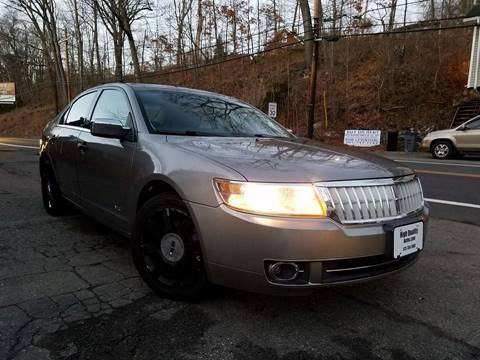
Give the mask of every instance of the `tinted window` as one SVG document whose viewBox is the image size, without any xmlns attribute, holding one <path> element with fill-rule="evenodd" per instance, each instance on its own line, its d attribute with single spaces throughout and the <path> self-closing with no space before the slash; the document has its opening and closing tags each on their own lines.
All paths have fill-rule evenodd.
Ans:
<svg viewBox="0 0 480 360">
<path fill-rule="evenodd" d="M 122 92 L 118 90 L 112 90 L 108 89 L 103 91 L 98 101 L 94 111 L 92 119 L 106 119 L 111 120 L 113 119 L 118 120 L 125 126 L 127 123 L 130 110 L 128 100 Z"/>
<path fill-rule="evenodd" d="M 469 129 L 480 129 L 480 119 L 476 119 L 478 120 L 473 120 L 473 121 L 465 125 Z"/>
<path fill-rule="evenodd" d="M 92 92 L 81 97 L 73 103 L 69 112 L 64 122 L 65 124 L 73 126 L 82 126 L 87 121 L 89 114 L 89 110 L 97 92 Z"/>
<path fill-rule="evenodd" d="M 262 112 L 240 101 L 227 97 L 178 91 L 150 90 L 137 90 L 136 93 L 145 118 L 152 131 L 158 133 L 175 133 L 189 135 L 234 136 L 290 137 L 291 135 L 277 123 Z"/>
</svg>

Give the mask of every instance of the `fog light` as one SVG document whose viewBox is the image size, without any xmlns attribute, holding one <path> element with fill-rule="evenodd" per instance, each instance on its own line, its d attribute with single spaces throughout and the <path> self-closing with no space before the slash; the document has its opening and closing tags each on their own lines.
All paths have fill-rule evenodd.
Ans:
<svg viewBox="0 0 480 360">
<path fill-rule="evenodd" d="M 299 272 L 299 268 L 297 264 L 293 263 L 280 262 L 276 262 L 268 266 L 268 272 L 270 276 L 271 276 L 273 280 L 282 282 L 295 280 L 298 276 Z"/>
</svg>

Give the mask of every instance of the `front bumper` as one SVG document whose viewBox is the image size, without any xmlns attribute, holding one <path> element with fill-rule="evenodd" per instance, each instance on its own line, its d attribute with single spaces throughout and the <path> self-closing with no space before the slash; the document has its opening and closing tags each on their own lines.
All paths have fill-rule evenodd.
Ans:
<svg viewBox="0 0 480 360">
<path fill-rule="evenodd" d="M 430 150 L 431 142 L 432 144 L 432 139 L 428 138 L 424 138 L 421 143 L 420 148 L 428 151 Z"/>
<path fill-rule="evenodd" d="M 389 248 L 388 224 L 342 225 L 331 219 L 308 219 L 273 217 L 242 213 L 231 209 L 224 205 L 217 207 L 211 207 L 193 203 L 188 203 L 200 235 L 208 276 L 211 283 L 250 291 L 268 293 L 302 292 L 324 286 L 351 283 L 376 278 L 400 270 L 413 263 L 418 256 L 418 252 L 395 261 L 387 252 Z M 302 278 L 296 281 L 279 283 L 271 280 L 266 271 L 269 264 L 277 261 L 298 263 L 303 270 Z M 399 220 L 395 220 L 395 226 L 420 221 L 424 221 L 424 231 L 426 231 L 429 211 L 426 206 L 422 211 Z"/>
</svg>

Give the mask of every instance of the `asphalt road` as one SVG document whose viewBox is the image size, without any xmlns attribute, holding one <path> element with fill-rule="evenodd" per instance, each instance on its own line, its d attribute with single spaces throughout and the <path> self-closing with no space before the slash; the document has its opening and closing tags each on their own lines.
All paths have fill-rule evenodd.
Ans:
<svg viewBox="0 0 480 360">
<path fill-rule="evenodd" d="M 41 204 L 37 166 L 38 156 L 34 148 L 5 146 L 10 143 L 36 147 L 35 140 L 19 142 L 0 137 L 0 182 L 0 359 L 116 359 L 402 359 L 480 359 L 480 270 L 478 264 L 480 245 L 479 208 L 433 203 L 427 244 L 422 257 L 413 267 L 389 278 L 361 285 L 325 289 L 305 297 L 271 297 L 223 289 L 206 301 L 194 304 L 175 302 L 157 297 L 139 280 L 130 259 L 127 240 L 80 214 L 59 218 L 47 217 Z M 399 154 L 388 155 L 417 162 L 407 164 L 426 171 L 454 172 L 458 175 L 421 173 L 426 198 L 479 205 L 479 178 L 457 174 L 479 174 L 478 168 L 466 166 L 419 164 L 433 160 Z M 478 161 L 470 160 L 464 164 L 479 165 Z"/>
<path fill-rule="evenodd" d="M 429 199 L 429 203 L 433 216 L 437 218 L 453 220 L 471 224 L 480 225 L 480 158 L 469 157 L 461 160 L 456 159 L 439 161 L 431 158 L 430 154 L 421 152 L 412 154 L 397 152 L 395 153 L 381 153 L 381 155 L 388 157 L 406 165 L 414 169 L 420 177 L 422 184 L 425 198 Z M 454 206 L 448 202 L 459 203 Z"/>
</svg>

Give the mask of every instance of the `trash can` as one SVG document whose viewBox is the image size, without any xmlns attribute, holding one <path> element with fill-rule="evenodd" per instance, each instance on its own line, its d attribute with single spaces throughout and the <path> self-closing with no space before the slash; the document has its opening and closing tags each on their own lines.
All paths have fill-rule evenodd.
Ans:
<svg viewBox="0 0 480 360">
<path fill-rule="evenodd" d="M 386 150 L 389 151 L 397 151 L 398 145 L 398 135 L 399 135 L 398 131 L 388 131 L 387 134 L 387 139 Z"/>
<path fill-rule="evenodd" d="M 407 152 L 415 152 L 416 150 L 416 134 L 411 132 L 408 132 L 404 134 L 404 150 Z"/>
</svg>

